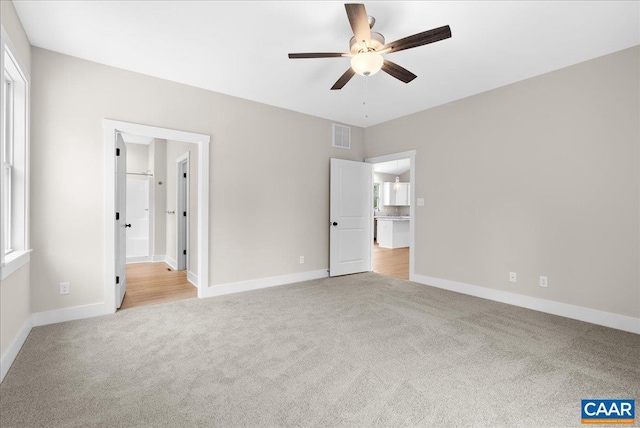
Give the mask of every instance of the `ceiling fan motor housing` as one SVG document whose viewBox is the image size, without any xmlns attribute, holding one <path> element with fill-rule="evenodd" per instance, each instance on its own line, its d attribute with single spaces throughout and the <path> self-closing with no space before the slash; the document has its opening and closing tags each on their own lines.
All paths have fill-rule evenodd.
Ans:
<svg viewBox="0 0 640 428">
<path fill-rule="evenodd" d="M 366 46 L 359 42 L 353 36 L 350 40 L 350 52 L 355 55 L 356 53 L 371 51 L 371 50 L 378 51 L 383 47 L 385 43 L 385 39 L 383 35 L 379 33 L 375 32 L 371 32 L 371 39 Z"/>
</svg>

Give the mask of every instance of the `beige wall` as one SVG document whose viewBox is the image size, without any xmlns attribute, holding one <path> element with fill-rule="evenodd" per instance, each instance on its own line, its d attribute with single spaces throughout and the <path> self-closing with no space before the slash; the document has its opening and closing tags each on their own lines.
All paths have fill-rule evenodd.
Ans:
<svg viewBox="0 0 640 428">
<path fill-rule="evenodd" d="M 477 285 L 634 317 L 640 317 L 639 238 L 640 153 L 639 62 L 640 48 L 636 47 L 366 129 L 366 157 L 417 149 L 415 195 L 425 199 L 425 207 L 416 207 L 415 273 Z M 548 275 L 549 285 L 546 289 L 538 286 L 539 275 Z M 508 282 L 509 271 L 518 272 L 518 284 Z"/>
<path fill-rule="evenodd" d="M 396 180 L 395 179 L 396 175 L 374 172 L 374 183 L 392 182 Z"/>
<path fill-rule="evenodd" d="M 410 171 L 408 171 L 400 175 L 380 173 L 374 172 L 374 183 L 389 182 L 394 182 L 396 177 L 399 177 L 400 182 L 410 182 Z"/>
<path fill-rule="evenodd" d="M 12 1 L 8 0 L 0 0 L 0 17 L 1 23 L 7 32 L 15 48 L 18 52 L 20 59 L 26 68 L 28 73 L 30 72 L 31 66 L 31 46 L 28 38 L 23 28 L 15 9 Z"/>
<path fill-rule="evenodd" d="M 4 356 L 10 346 L 18 335 L 21 329 L 31 316 L 30 302 L 29 283 L 30 278 L 29 265 L 27 264 L 19 269 L 0 283 L 0 301 L 3 303 L 0 311 L 0 348 L 2 351 L 0 355 Z"/>
<path fill-rule="evenodd" d="M 29 281 L 29 265 L 27 264 L 19 269 L 0 283 L 0 300 L 2 304 L 0 312 L 0 348 L 2 351 L 0 355 L 4 356 L 6 352 L 17 336 L 25 323 L 31 316 L 30 304 Z"/>
<path fill-rule="evenodd" d="M 189 162 L 189 199 L 190 205 L 188 213 L 190 226 L 189 233 L 189 263 L 188 270 L 197 275 L 198 233 L 197 215 L 198 211 L 198 145 L 169 140 L 167 141 L 166 168 L 167 173 L 166 184 L 166 198 L 167 210 L 175 211 L 177 214 L 167 216 L 166 227 L 166 255 L 175 261 L 177 260 L 177 218 L 180 214 L 177 210 L 177 166 L 176 159 L 188 152 L 190 157 Z"/>
<path fill-rule="evenodd" d="M 126 169 L 127 173 L 144 173 L 149 170 L 154 170 L 149 166 L 150 160 L 150 156 L 149 145 L 144 144 L 126 143 L 127 154 L 126 155 Z"/>
<path fill-rule="evenodd" d="M 32 172 L 32 207 L 33 227 L 32 290 L 34 312 L 103 302 L 103 158 L 102 119 L 108 118 L 211 135 L 210 174 L 210 284 L 220 284 L 325 269 L 328 265 L 328 238 L 329 158 L 336 157 L 364 160 L 363 129 L 352 128 L 352 151 L 331 148 L 331 121 L 101 65 L 37 48 L 32 48 Z M 60 297 L 58 290 L 60 281 L 71 281 L 71 294 Z M 299 255 L 304 255 L 307 263 L 299 265 Z M 67 168 L 74 161 L 75 169 Z"/>
<path fill-rule="evenodd" d="M 30 284 L 29 265 L 27 264 L 1 282 L 0 280 L 0 356 L 4 356 L 19 333 L 21 328 L 28 320 L 31 314 L 30 301 Z M 29 73 L 31 60 L 30 45 L 27 37 L 17 16 L 12 2 L 2 0 L 0 4 L 0 15 L 1 23 L 7 32 L 22 62 Z"/>
</svg>

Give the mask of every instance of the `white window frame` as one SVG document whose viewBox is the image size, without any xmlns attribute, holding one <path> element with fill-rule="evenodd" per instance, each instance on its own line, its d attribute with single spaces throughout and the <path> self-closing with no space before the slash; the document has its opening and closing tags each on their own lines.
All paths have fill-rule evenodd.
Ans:
<svg viewBox="0 0 640 428">
<path fill-rule="evenodd" d="M 4 127 L 2 135 L 2 169 L 3 179 L 2 195 L 12 192 L 12 184 L 11 180 L 13 173 L 13 146 L 14 142 L 13 131 L 13 116 L 14 112 L 13 91 L 13 81 L 3 67 L 4 79 L 3 85 L 2 102 L 4 109 L 2 118 L 2 122 Z M 12 231 L 11 204 L 6 203 L 6 199 L 3 199 L 3 246 L 4 255 L 10 254 L 13 250 L 11 235 Z M 11 142 L 8 145 L 7 141 Z"/>
<path fill-rule="evenodd" d="M 6 124 L 4 113 L 0 122 L 0 131 L 2 151 L 2 174 L 0 174 L 0 232 L 3 236 L 0 240 L 0 279 L 5 279 L 30 261 L 29 209 L 30 173 L 29 169 L 30 139 L 30 77 L 4 27 L 0 26 L 0 98 L 3 104 L 3 113 L 7 103 L 7 96 L 11 97 L 12 109 L 11 125 Z M 5 207 L 5 197 L 7 192 L 6 185 L 11 186 L 11 207 Z M 5 230 L 10 230 L 11 248 L 5 248 Z M 10 136 L 12 140 L 10 155 L 5 158 L 6 141 Z M 12 93 L 7 94 L 7 79 L 11 79 Z M 6 174 L 7 167 L 10 171 L 11 178 L 8 184 Z M 5 213 L 5 209 L 10 209 L 11 213 Z"/>
</svg>

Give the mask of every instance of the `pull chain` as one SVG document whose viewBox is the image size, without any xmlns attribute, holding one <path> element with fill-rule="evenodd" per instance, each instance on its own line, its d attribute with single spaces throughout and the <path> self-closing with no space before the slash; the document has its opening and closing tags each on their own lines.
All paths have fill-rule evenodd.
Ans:
<svg viewBox="0 0 640 428">
<path fill-rule="evenodd" d="M 367 86 L 368 76 L 365 76 L 364 80 L 363 99 L 363 103 L 364 117 L 368 119 L 368 114 L 367 95 Z"/>
</svg>

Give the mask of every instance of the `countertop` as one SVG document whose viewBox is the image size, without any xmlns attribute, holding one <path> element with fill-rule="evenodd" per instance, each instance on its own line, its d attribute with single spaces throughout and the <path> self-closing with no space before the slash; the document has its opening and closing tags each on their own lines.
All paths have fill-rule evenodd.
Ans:
<svg viewBox="0 0 640 428">
<path fill-rule="evenodd" d="M 410 221 L 410 216 L 375 216 L 374 218 L 378 220 L 393 221 Z"/>
</svg>

